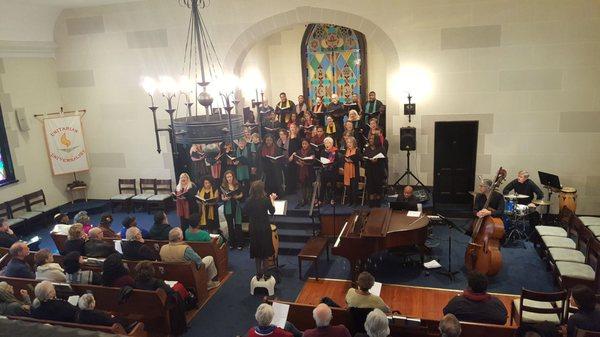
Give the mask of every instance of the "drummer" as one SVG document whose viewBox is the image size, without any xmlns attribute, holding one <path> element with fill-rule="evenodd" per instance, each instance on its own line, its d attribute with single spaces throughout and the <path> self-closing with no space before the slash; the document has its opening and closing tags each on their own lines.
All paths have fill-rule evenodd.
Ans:
<svg viewBox="0 0 600 337">
<path fill-rule="evenodd" d="M 517 194 L 526 195 L 528 198 L 516 198 L 518 204 L 528 205 L 530 207 L 535 207 L 537 206 L 531 202 L 535 199 L 539 200 L 543 200 L 544 194 L 540 188 L 531 180 L 529 178 L 529 172 L 525 170 L 520 170 L 518 174 L 517 178 L 508 183 L 504 188 L 502 192 L 506 196 L 512 189 Z"/>
</svg>

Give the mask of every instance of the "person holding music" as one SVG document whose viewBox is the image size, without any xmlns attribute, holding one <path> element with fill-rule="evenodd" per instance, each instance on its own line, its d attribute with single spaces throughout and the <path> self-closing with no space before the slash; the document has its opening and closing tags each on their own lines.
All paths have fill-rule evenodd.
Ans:
<svg viewBox="0 0 600 337">
<path fill-rule="evenodd" d="M 360 166 L 360 152 L 357 146 L 357 141 L 352 135 L 346 138 L 346 146 L 343 164 L 343 182 L 345 190 L 348 193 L 350 206 L 358 205 L 358 182 L 360 178 L 359 168 Z"/>
<path fill-rule="evenodd" d="M 226 171 L 221 186 L 221 198 L 224 202 L 224 214 L 227 222 L 229 239 L 229 245 L 231 249 L 236 248 L 241 251 L 244 245 L 243 241 L 242 224 L 242 216 L 240 202 L 244 195 L 240 184 L 237 180 L 233 171 Z"/>
<path fill-rule="evenodd" d="M 493 182 L 488 179 L 483 179 L 479 186 L 479 192 L 476 196 L 474 201 L 473 212 L 476 217 L 482 218 L 489 215 L 493 217 L 501 217 L 504 212 L 505 204 L 503 195 L 496 191 L 492 190 Z M 490 201 L 486 209 L 483 208 L 488 198 L 490 198 Z"/>
<path fill-rule="evenodd" d="M 313 168 L 315 156 L 315 152 L 307 139 L 303 139 L 301 143 L 301 148 L 294 152 L 289 158 L 290 162 L 295 162 L 297 166 L 298 176 L 298 183 L 300 186 L 300 200 L 297 207 L 302 207 L 310 203 L 313 184 L 315 181 L 315 173 Z"/>
<path fill-rule="evenodd" d="M 195 196 L 197 192 L 196 185 L 191 180 L 187 173 L 181 173 L 176 189 L 172 194 L 176 202 L 176 210 L 180 220 L 180 226 L 184 232 L 189 226 L 190 215 L 198 212 L 198 204 L 196 203 Z"/>
<path fill-rule="evenodd" d="M 249 219 L 250 253 L 250 258 L 255 259 L 256 273 L 257 280 L 263 278 L 267 281 L 268 277 L 264 273 L 264 261 L 275 254 L 269 217 L 269 214 L 275 214 L 274 202 L 277 198 L 277 194 L 272 193 L 267 197 L 265 190 L 265 184 L 261 181 L 254 181 L 250 187 L 249 198 L 243 208 L 243 213 L 247 215 Z"/>
<path fill-rule="evenodd" d="M 264 142 L 260 150 L 260 159 L 261 169 L 265 176 L 266 190 L 272 193 L 282 194 L 282 184 L 283 180 L 280 159 L 284 157 L 281 153 L 281 148 L 276 145 L 272 135 L 267 135 L 264 140 Z"/>
<path fill-rule="evenodd" d="M 323 168 L 321 173 L 320 202 L 329 202 L 335 199 L 336 183 L 339 174 L 338 170 L 337 149 L 334 145 L 334 140 L 330 137 L 326 137 L 324 140 L 324 149 L 321 155 L 320 162 Z"/>
<path fill-rule="evenodd" d="M 504 188 L 502 192 L 506 197 L 512 191 L 518 195 L 516 196 L 524 196 L 521 198 L 516 198 L 516 202 L 521 205 L 526 205 L 532 211 L 526 216 L 533 227 L 539 224 L 540 214 L 535 209 L 536 205 L 532 202 L 534 199 L 534 194 L 536 200 L 543 200 L 544 194 L 540 188 L 533 181 L 529 179 L 529 172 L 526 170 L 522 170 L 518 172 L 517 178 L 508 183 Z"/>
<path fill-rule="evenodd" d="M 203 183 L 202 188 L 198 191 L 197 198 L 200 202 L 201 207 L 200 218 L 200 224 L 203 228 L 212 233 L 217 233 L 219 229 L 219 224 L 217 208 L 216 202 L 217 203 L 219 196 L 219 191 L 213 187 L 212 179 L 208 176 L 203 177 Z"/>
<path fill-rule="evenodd" d="M 380 158 L 384 156 L 385 150 L 381 141 L 381 138 L 371 134 L 368 139 L 368 143 L 363 153 L 366 180 L 365 182 L 365 186 L 367 193 L 370 207 L 379 207 L 383 196 L 383 187 L 385 176 L 385 158 Z"/>
</svg>

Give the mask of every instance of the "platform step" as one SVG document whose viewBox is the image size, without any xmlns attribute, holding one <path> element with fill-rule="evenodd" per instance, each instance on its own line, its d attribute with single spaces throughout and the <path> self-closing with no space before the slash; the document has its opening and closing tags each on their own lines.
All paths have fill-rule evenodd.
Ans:
<svg viewBox="0 0 600 337">
<path fill-rule="evenodd" d="M 312 229 L 308 228 L 306 229 L 298 229 L 278 228 L 278 232 L 279 236 L 281 242 L 307 242 L 312 236 Z"/>
<path fill-rule="evenodd" d="M 280 242 L 279 253 L 281 255 L 288 255 L 297 256 L 304 246 L 306 242 Z"/>
</svg>

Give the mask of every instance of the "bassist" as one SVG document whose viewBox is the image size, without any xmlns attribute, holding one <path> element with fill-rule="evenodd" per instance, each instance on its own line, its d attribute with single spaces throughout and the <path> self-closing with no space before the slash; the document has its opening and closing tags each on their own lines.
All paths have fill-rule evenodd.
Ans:
<svg viewBox="0 0 600 337">
<path fill-rule="evenodd" d="M 474 216 L 481 218 L 490 215 L 493 217 L 498 218 L 502 216 L 505 208 L 505 204 L 503 195 L 496 191 L 492 189 L 493 182 L 488 179 L 484 179 L 479 186 L 479 192 L 476 196 L 474 202 L 473 208 L 473 212 Z M 490 201 L 487 208 L 484 208 L 489 194 L 490 198 Z"/>
</svg>

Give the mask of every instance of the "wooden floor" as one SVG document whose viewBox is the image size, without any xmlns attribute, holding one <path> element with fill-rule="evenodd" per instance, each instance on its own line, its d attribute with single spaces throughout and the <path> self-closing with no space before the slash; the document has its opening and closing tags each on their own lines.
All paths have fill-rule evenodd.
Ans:
<svg viewBox="0 0 600 337">
<path fill-rule="evenodd" d="M 445 306 L 452 297 L 459 295 L 462 291 L 435 288 L 431 288 L 389 284 L 383 284 L 380 296 L 392 310 L 400 312 L 403 316 L 435 320 L 441 319 L 443 315 L 442 311 Z M 331 298 L 341 306 L 345 306 L 345 294 L 351 285 L 350 281 L 345 280 L 325 279 L 316 280 L 311 278 L 307 280 L 296 300 L 297 303 L 315 305 L 319 303 L 321 298 L 327 296 Z M 510 309 L 512 300 L 519 297 L 514 295 L 498 294 L 494 294 L 503 302 L 510 315 Z"/>
</svg>

